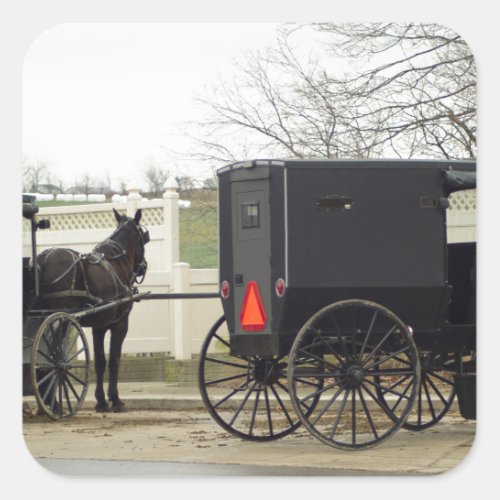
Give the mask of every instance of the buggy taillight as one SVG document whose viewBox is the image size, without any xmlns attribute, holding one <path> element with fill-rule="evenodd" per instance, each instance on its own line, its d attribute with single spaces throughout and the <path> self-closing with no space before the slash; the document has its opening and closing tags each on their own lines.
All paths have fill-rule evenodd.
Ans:
<svg viewBox="0 0 500 500">
<path fill-rule="evenodd" d="M 256 282 L 248 282 L 240 316 L 240 323 L 243 331 L 260 331 L 264 330 L 267 320 L 267 316 L 260 294 L 258 286 Z"/>
<path fill-rule="evenodd" d="M 279 278 L 276 282 L 275 287 L 275 291 L 277 296 L 281 298 L 282 297 L 284 296 L 285 290 L 285 281 L 281 278 Z"/>
<path fill-rule="evenodd" d="M 223 281 L 221 284 L 220 289 L 221 298 L 226 299 L 229 297 L 230 291 L 230 286 L 228 282 L 229 281 Z"/>
</svg>

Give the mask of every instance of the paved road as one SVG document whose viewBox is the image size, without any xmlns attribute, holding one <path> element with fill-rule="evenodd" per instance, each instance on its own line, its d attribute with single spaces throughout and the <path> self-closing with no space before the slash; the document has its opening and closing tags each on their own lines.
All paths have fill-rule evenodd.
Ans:
<svg viewBox="0 0 500 500">
<path fill-rule="evenodd" d="M 206 473 L 212 475 L 231 473 L 235 475 L 298 475 L 311 473 L 315 475 L 385 474 L 394 475 L 429 475 L 446 471 L 458 465 L 470 450 L 475 434 L 475 423 L 452 413 L 439 424 L 423 432 L 398 431 L 394 437 L 375 448 L 353 452 L 338 450 L 322 444 L 301 429 L 281 440 L 259 443 L 241 440 L 230 435 L 217 426 L 205 411 L 131 411 L 121 414 L 97 414 L 90 410 L 82 410 L 73 418 L 62 421 L 53 421 L 45 417 L 25 416 L 23 429 L 25 440 L 32 455 L 48 467 L 60 467 L 60 473 L 87 474 L 86 468 L 91 468 L 93 473 L 100 466 L 113 469 L 113 474 L 120 470 L 147 470 L 156 475 L 186 475 Z"/>
<path fill-rule="evenodd" d="M 331 469 L 308 467 L 262 466 L 215 464 L 203 464 L 189 463 L 138 461 L 73 460 L 57 459 L 38 459 L 39 463 L 48 470 L 60 474 L 74 476 L 88 476 L 97 477 L 102 476 L 129 477 L 159 477 L 206 476 L 291 476 L 295 477 L 304 476 L 375 476 L 386 475 L 382 472 L 375 473 L 368 471 Z"/>
</svg>

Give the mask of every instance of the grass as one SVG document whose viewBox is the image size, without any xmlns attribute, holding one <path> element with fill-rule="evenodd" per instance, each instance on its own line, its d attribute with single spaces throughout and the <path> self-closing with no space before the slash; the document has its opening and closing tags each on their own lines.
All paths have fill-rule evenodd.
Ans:
<svg viewBox="0 0 500 500">
<path fill-rule="evenodd" d="M 218 264 L 218 242 L 217 219 L 217 211 L 214 203 L 208 203 L 193 201 L 190 209 L 181 209 L 179 214 L 180 234 L 180 261 L 189 263 L 192 268 L 217 268 Z"/>
<path fill-rule="evenodd" d="M 52 201 L 37 201 L 36 204 L 37 205 L 41 208 L 48 207 L 71 206 L 78 205 L 82 205 L 95 204 L 96 202 L 74 201 L 62 201 L 54 200 Z"/>
</svg>

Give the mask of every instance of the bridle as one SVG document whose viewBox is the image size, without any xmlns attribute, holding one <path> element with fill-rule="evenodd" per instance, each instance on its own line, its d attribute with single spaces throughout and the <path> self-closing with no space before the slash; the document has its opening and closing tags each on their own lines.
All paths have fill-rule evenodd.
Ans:
<svg viewBox="0 0 500 500">
<path fill-rule="evenodd" d="M 144 281 L 148 266 L 147 262 L 145 258 L 145 245 L 150 241 L 150 237 L 149 232 L 146 227 L 138 224 L 135 225 L 138 230 L 139 236 L 141 242 L 142 248 L 142 257 L 139 262 L 136 263 L 136 268 L 134 271 L 134 283 L 140 284 Z"/>
<path fill-rule="evenodd" d="M 117 250 L 118 254 L 106 258 L 109 260 L 115 260 L 127 256 L 127 250 L 124 248 L 122 243 L 114 239 L 113 236 L 119 232 L 126 224 L 133 223 L 134 227 L 137 231 L 138 242 L 142 251 L 142 256 L 138 258 L 139 252 L 136 253 L 134 267 L 130 281 L 129 286 L 133 286 L 135 284 L 142 284 L 145 278 L 148 266 L 145 256 L 145 246 L 150 240 L 149 232 L 145 226 L 138 224 L 133 219 L 128 219 L 119 226 L 108 239 L 101 243 L 99 246 L 106 244 L 113 246 Z"/>
</svg>

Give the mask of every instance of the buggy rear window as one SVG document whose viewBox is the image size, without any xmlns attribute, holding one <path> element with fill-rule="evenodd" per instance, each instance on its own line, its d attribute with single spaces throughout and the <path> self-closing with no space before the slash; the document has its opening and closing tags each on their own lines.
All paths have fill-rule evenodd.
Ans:
<svg viewBox="0 0 500 500">
<path fill-rule="evenodd" d="M 260 227 L 260 208 L 258 202 L 252 202 L 248 203 L 242 203 L 242 229 L 256 228 Z"/>
</svg>

